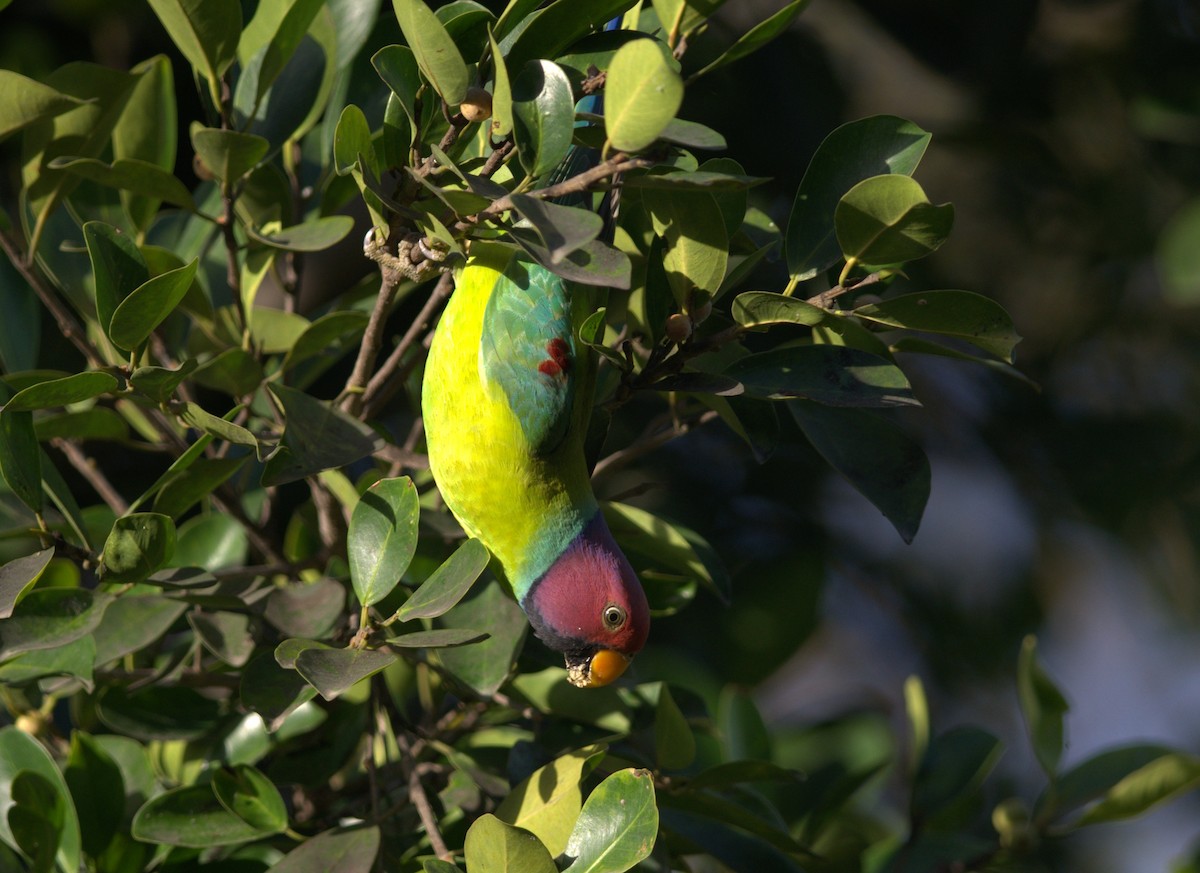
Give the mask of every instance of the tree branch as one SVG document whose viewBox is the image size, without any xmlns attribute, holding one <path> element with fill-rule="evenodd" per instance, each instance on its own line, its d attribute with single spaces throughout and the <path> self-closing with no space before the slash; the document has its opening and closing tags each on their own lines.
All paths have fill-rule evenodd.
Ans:
<svg viewBox="0 0 1200 873">
<path fill-rule="evenodd" d="M 361 409 L 368 377 L 380 348 L 388 314 L 400 277 L 385 265 L 380 264 L 381 284 L 370 318 L 366 327 L 355 364 L 343 390 L 342 410 L 348 414 L 357 415 Z"/>
<path fill-rule="evenodd" d="M 60 438 L 55 438 L 50 441 L 54 447 L 60 450 L 70 463 L 88 482 L 100 497 L 119 518 L 129 512 L 129 505 L 112 485 L 93 459 L 89 457 L 71 440 Z"/>
</svg>

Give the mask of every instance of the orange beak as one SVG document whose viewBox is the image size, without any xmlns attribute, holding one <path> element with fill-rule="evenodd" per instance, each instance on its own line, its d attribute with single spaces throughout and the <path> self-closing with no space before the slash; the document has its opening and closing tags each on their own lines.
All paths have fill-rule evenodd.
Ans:
<svg viewBox="0 0 1200 873">
<path fill-rule="evenodd" d="M 601 687 L 612 683 L 622 675 L 629 665 L 630 659 L 615 650 L 607 649 L 601 649 L 592 657 L 586 687 Z"/>
</svg>

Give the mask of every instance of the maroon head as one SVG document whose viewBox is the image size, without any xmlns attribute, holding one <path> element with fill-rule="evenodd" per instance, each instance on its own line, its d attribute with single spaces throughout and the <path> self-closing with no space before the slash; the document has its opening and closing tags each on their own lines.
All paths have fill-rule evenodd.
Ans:
<svg viewBox="0 0 1200 873">
<path fill-rule="evenodd" d="M 622 674 L 635 654 L 644 646 L 649 630 L 649 609 L 643 589 L 629 562 L 616 544 L 602 516 L 598 513 L 555 560 L 548 570 L 534 582 L 522 603 L 536 635 L 550 647 L 564 655 L 570 682 L 579 687 L 598 687 L 612 682 Z"/>
</svg>

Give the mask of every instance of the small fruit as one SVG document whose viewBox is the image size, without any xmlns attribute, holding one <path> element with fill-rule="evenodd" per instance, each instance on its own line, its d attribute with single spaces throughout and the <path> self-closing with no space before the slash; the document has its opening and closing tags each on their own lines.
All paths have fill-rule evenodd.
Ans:
<svg viewBox="0 0 1200 873">
<path fill-rule="evenodd" d="M 690 336 L 692 332 L 692 320 L 687 315 L 680 313 L 675 313 L 668 317 L 666 324 L 666 335 L 673 342 L 678 344 L 687 340 Z"/>
<path fill-rule="evenodd" d="M 460 104 L 459 111 L 466 120 L 472 123 L 482 121 L 490 117 L 492 113 L 492 97 L 490 93 L 478 86 L 470 86 L 467 91 L 464 101 Z"/>
</svg>

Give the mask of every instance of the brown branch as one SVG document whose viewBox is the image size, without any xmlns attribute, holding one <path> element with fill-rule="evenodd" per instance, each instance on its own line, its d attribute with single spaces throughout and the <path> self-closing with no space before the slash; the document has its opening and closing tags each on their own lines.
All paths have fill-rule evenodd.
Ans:
<svg viewBox="0 0 1200 873">
<path fill-rule="evenodd" d="M 608 159 L 585 171 L 561 182 L 546 187 L 525 192 L 525 196 L 541 199 L 558 198 L 569 194 L 582 193 L 589 190 L 592 185 L 609 177 L 636 169 L 652 166 L 656 162 L 649 157 L 632 157 L 619 151 Z M 513 208 L 512 194 L 494 200 L 491 205 L 474 216 L 475 223 L 495 217 L 503 212 Z"/>
<path fill-rule="evenodd" d="M 409 798 L 416 810 L 435 854 L 439 859 L 453 863 L 453 855 L 449 850 L 440 832 L 435 813 L 424 788 L 415 759 L 414 748 L 405 738 L 398 736 L 396 738 L 401 750 L 401 763 L 408 780 Z"/>
<path fill-rule="evenodd" d="M 605 474 L 626 466 L 633 461 L 715 419 L 719 415 L 713 410 L 707 410 L 698 416 L 676 422 L 670 426 L 640 439 L 623 449 L 616 451 L 597 462 L 592 474 L 593 481 Z"/>
<path fill-rule="evenodd" d="M 395 348 L 366 386 L 361 405 L 362 417 L 366 419 L 374 417 L 382 406 L 398 389 L 403 380 L 400 367 L 404 357 L 432 320 L 437 309 L 450 294 L 453 286 L 452 273 L 443 273 L 432 290 L 428 299 Z"/>
<path fill-rule="evenodd" d="M 81 448 L 72 441 L 61 438 L 55 438 L 50 441 L 54 447 L 60 450 L 70 463 L 88 482 L 101 498 L 118 517 L 123 516 L 129 511 L 129 505 L 109 481 L 93 459 L 84 454 Z"/>
<path fill-rule="evenodd" d="M 828 308 L 829 304 L 842 295 L 880 282 L 884 277 L 882 272 L 876 271 L 856 281 L 842 285 L 838 285 L 825 291 L 807 298 L 805 302 L 821 308 Z"/>
<path fill-rule="evenodd" d="M 380 263 L 381 285 L 363 337 L 355 364 L 343 390 L 342 410 L 348 414 L 356 415 L 360 412 L 364 398 L 364 390 L 368 382 L 368 376 L 374 364 L 381 345 L 388 313 L 401 277 L 386 265 Z"/>
<path fill-rule="evenodd" d="M 102 368 L 108 365 L 99 351 L 88 339 L 86 333 L 69 310 L 59 301 L 56 293 L 34 269 L 31 263 L 27 261 L 19 243 L 4 233 L 0 233 L 0 244 L 9 260 L 34 291 L 42 303 L 52 314 L 59 330 L 77 349 L 92 368 Z"/>
</svg>

